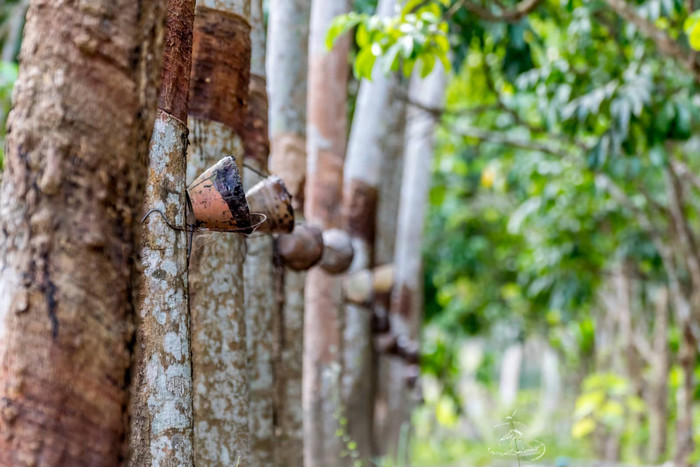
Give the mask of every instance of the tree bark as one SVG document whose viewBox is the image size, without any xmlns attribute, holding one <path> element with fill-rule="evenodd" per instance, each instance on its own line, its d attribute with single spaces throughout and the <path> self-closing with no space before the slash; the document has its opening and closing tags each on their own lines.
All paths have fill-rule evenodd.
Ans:
<svg viewBox="0 0 700 467">
<path fill-rule="evenodd" d="M 373 73 L 372 81 L 361 81 L 349 139 L 344 174 L 344 195 L 343 202 L 345 229 L 350 234 L 354 253 L 353 260 L 348 272 L 355 273 L 373 267 L 378 201 L 378 193 L 385 153 L 382 143 L 389 120 L 391 92 L 394 79 L 385 75 L 378 66 Z M 345 324 L 343 328 L 343 361 L 342 392 L 348 436 L 356 446 L 346 464 L 351 465 L 357 460 L 368 463 L 372 456 L 372 432 L 374 401 L 374 361 L 372 343 L 372 309 L 365 306 L 347 303 L 345 307 Z M 386 17 L 394 15 L 395 0 L 380 0 L 377 9 L 377 16 Z"/>
<path fill-rule="evenodd" d="M 350 10 L 350 0 L 314 0 L 312 4 L 309 46 L 308 111 L 307 148 L 308 152 L 305 214 L 308 222 L 323 229 L 342 228 L 343 224 L 340 210 L 336 208 L 341 204 L 346 135 L 346 88 L 349 69 L 348 64 L 349 36 L 342 38 L 331 52 L 326 50 L 325 41 L 326 32 L 333 18 Z M 305 295 L 303 395 L 304 417 L 304 460 L 307 467 L 323 467 L 339 464 L 343 450 L 342 437 L 335 432 L 342 429 L 340 423 L 345 415 L 342 405 L 340 381 L 342 370 L 342 331 L 343 327 L 342 282 L 340 277 L 331 275 L 321 268 L 314 268 L 307 274 Z"/>
<path fill-rule="evenodd" d="M 391 109 L 387 114 L 385 136 L 381 143 L 385 154 L 381 174 L 382 182 L 379 187 L 379 194 L 374 255 L 377 266 L 394 262 L 396 234 L 401 190 L 401 180 L 403 172 L 403 159 L 406 122 L 406 103 L 404 97 L 408 88 L 406 79 L 394 78 L 389 105 Z M 406 369 L 405 362 L 391 356 L 377 355 L 374 427 L 375 455 L 396 458 L 402 427 L 406 421 L 402 401 L 406 395 L 405 373 Z M 377 327 L 381 328 L 388 323 L 391 293 L 375 295 L 374 312 Z"/>
<path fill-rule="evenodd" d="M 244 266 L 249 392 L 249 424 L 251 448 L 250 466 L 272 466 L 275 455 L 273 416 L 275 391 L 272 362 L 274 336 L 272 324 L 276 302 L 274 294 L 269 292 L 274 280 L 273 255 L 273 236 L 268 234 L 257 234 L 246 239 L 246 257 Z M 251 0 L 251 70 L 247 116 L 243 143 L 245 153 L 244 184 L 247 190 L 263 179 L 262 174 L 266 173 L 269 153 L 268 126 L 268 110 L 265 65 L 265 32 L 263 18 L 262 0 Z"/>
<path fill-rule="evenodd" d="M 422 260 L 420 254 L 430 180 L 432 158 L 434 146 L 435 117 L 414 106 L 407 109 L 406 121 L 404 163 L 401 186 L 401 191 L 396 232 L 396 243 L 394 263 L 395 269 L 395 283 L 391 298 L 389 318 L 392 331 L 395 335 L 405 338 L 417 339 L 422 313 Z M 396 365 L 393 369 L 391 389 L 399 392 L 387 396 L 394 401 L 391 411 L 394 426 L 390 430 L 392 438 L 398 441 L 402 426 L 408 423 L 410 410 L 410 398 L 405 383 L 406 365 Z M 411 101 L 430 107 L 441 106 L 444 98 L 445 74 L 443 69 L 438 67 L 426 79 L 420 80 L 415 74 L 410 84 L 409 95 Z"/>
<path fill-rule="evenodd" d="M 683 376 L 683 381 L 677 392 L 676 451 L 674 458 L 674 465 L 680 467 L 690 467 L 692 464 L 689 459 L 694 450 L 693 429 L 694 372 L 697 356 L 696 343 L 688 323 L 682 323 L 681 328 L 681 337 L 679 353 L 679 362 Z"/>
<path fill-rule="evenodd" d="M 186 220 L 185 205 L 186 152 L 188 131 L 186 127 L 195 0 L 168 0 L 164 61 L 158 114 L 150 146 L 148 175 L 144 211 L 156 210 L 144 222 L 141 252 L 143 269 L 140 285 L 141 291 L 138 305 L 134 377 L 130 407 L 130 465 L 193 465 L 192 377 L 187 279 L 187 239 L 185 231 L 172 229 L 168 223 L 183 229 Z"/>
<path fill-rule="evenodd" d="M 148 146 L 154 123 L 162 55 L 165 1 L 139 2 L 130 0 L 81 2 L 54 2 L 35 0 L 28 11 L 14 106 L 8 125 L 6 168 L 0 201 L 0 465 L 115 465 L 124 461 L 124 444 L 133 340 L 133 320 L 136 299 L 133 288 L 137 274 L 140 217 L 147 172 Z"/>
<path fill-rule="evenodd" d="M 653 343 L 652 378 L 650 382 L 649 420 L 650 428 L 649 451 L 649 461 L 656 464 L 665 453 L 667 449 L 668 388 L 668 378 L 670 363 L 668 340 L 669 304 L 667 288 L 661 288 L 654 299 L 655 305 L 655 318 Z"/>
<path fill-rule="evenodd" d="M 292 196 L 293 206 L 297 220 L 303 218 L 306 169 L 307 82 L 308 66 L 308 41 L 311 0 L 271 0 L 269 10 L 267 63 L 269 102 L 270 108 L 269 131 L 271 143 L 269 166 L 271 172 L 281 177 Z M 274 365 L 276 390 L 275 403 L 275 434 L 277 445 L 275 456 L 275 466 L 303 466 L 304 441 L 303 437 L 302 376 L 304 316 L 305 271 L 294 271 L 279 264 L 275 265 L 275 292 L 277 300 L 277 311 L 273 321 L 275 334 Z"/>
<path fill-rule="evenodd" d="M 195 465 L 248 465 L 249 451 L 247 358 L 243 268 L 245 240 L 239 233 L 203 233 L 196 235 L 191 255 L 189 276 L 193 358 Z M 239 171 L 243 175 L 243 136 L 250 76 L 250 0 L 203 0 L 197 2 L 194 32 L 193 57 L 189 112 L 190 144 L 188 158 L 188 181 L 192 181 L 202 172 L 226 155 L 234 155 Z"/>
</svg>

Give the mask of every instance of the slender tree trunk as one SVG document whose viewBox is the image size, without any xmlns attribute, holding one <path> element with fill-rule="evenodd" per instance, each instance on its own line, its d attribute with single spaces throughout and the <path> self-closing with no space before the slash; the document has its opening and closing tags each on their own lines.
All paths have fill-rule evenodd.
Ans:
<svg viewBox="0 0 700 467">
<path fill-rule="evenodd" d="M 249 451 L 247 359 L 243 268 L 245 241 L 241 234 L 227 233 L 196 234 L 191 258 L 189 279 L 193 358 L 195 463 L 203 465 L 248 465 Z M 250 36 L 250 0 L 204 0 L 197 2 L 194 35 L 189 119 L 190 141 L 188 164 L 188 182 L 192 181 L 201 173 L 226 155 L 233 155 L 242 174 L 243 152 L 242 139 L 248 95 L 251 47 Z"/>
<path fill-rule="evenodd" d="M 378 205 L 378 192 L 386 153 L 382 143 L 386 135 L 386 124 L 390 122 L 392 108 L 389 104 L 394 81 L 393 77 L 387 76 L 377 66 L 372 81 L 362 81 L 359 92 L 349 139 L 344 174 L 344 198 L 343 203 L 346 231 L 350 234 L 354 251 L 353 261 L 348 273 L 356 272 L 368 269 L 374 266 L 375 235 Z M 345 324 L 343 330 L 343 367 L 342 388 L 343 402 L 346 413 L 348 436 L 357 447 L 347 461 L 350 465 L 357 460 L 368 463 L 372 455 L 372 432 L 374 401 L 374 368 L 372 330 L 373 310 L 365 306 L 345 304 Z M 377 15 L 386 17 L 394 14 L 395 0 L 380 0 L 377 9 Z"/>
<path fill-rule="evenodd" d="M 669 312 L 668 291 L 665 287 L 658 291 L 654 300 L 655 304 L 655 317 L 653 346 L 652 379 L 650 383 L 649 421 L 650 425 L 649 456 L 649 461 L 655 463 L 659 461 L 665 453 L 667 449 L 668 388 L 668 379 L 670 360 L 668 342 L 668 330 Z"/>
<path fill-rule="evenodd" d="M 307 193 L 305 211 L 308 222 L 324 229 L 342 228 L 342 218 L 338 207 L 341 203 L 346 134 L 346 89 L 348 73 L 349 37 L 342 38 L 331 52 L 326 50 L 325 41 L 326 32 L 333 18 L 350 10 L 350 0 L 314 0 L 312 4 L 309 46 L 308 131 Z M 309 467 L 338 465 L 343 448 L 342 436 L 338 436 L 339 422 L 345 415 L 340 392 L 340 378 L 342 371 L 342 286 L 340 278 L 329 274 L 319 267 L 308 272 L 305 295 L 303 397 L 305 442 L 304 449 L 305 466 Z"/>
<path fill-rule="evenodd" d="M 272 325 L 276 302 L 270 286 L 274 283 L 273 250 L 273 237 L 269 234 L 258 234 L 246 239 L 246 258 L 244 266 L 249 390 L 250 390 L 249 423 L 251 446 L 250 466 L 272 466 L 275 455 L 273 416 L 275 390 L 272 365 L 274 337 Z M 244 178 L 246 190 L 260 181 L 267 170 L 269 151 L 268 128 L 268 109 L 265 67 L 265 32 L 263 18 L 262 0 L 251 0 L 251 72 L 245 136 L 244 141 L 245 159 Z"/>
<path fill-rule="evenodd" d="M 397 232 L 395 263 L 396 272 L 395 283 L 391 309 L 392 327 L 397 333 L 417 337 L 423 306 L 421 294 L 422 276 L 422 257 L 417 252 L 421 251 L 424 224 L 430 180 L 432 156 L 434 148 L 434 139 L 435 117 L 416 107 L 409 107 L 407 118 L 404 171 L 403 175 Z M 418 79 L 417 75 L 413 77 L 409 92 L 411 99 L 429 107 L 440 106 L 444 98 L 445 74 L 441 67 L 437 67 L 425 80 Z"/>
<path fill-rule="evenodd" d="M 406 119 L 406 101 L 407 81 L 396 76 L 392 81 L 389 105 L 390 109 L 386 114 L 384 134 L 381 144 L 384 154 L 379 191 L 374 256 L 376 265 L 390 264 L 394 262 L 396 234 L 400 199 Z M 376 382 L 374 418 L 374 455 L 379 456 L 389 455 L 392 459 L 396 457 L 401 430 L 404 424 L 403 401 L 406 395 L 406 363 L 392 355 L 375 354 L 376 362 L 375 374 Z M 375 294 L 374 307 L 375 331 L 383 330 L 388 324 L 391 293 Z"/>
<path fill-rule="evenodd" d="M 499 383 L 499 391 L 500 403 L 506 407 L 513 407 L 516 401 L 517 395 L 519 388 L 523 356 L 523 345 L 519 342 L 508 347 L 504 353 L 501 365 Z"/>
<path fill-rule="evenodd" d="M 396 238 L 394 289 L 391 296 L 390 321 L 392 331 L 395 335 L 417 339 L 422 315 L 422 259 L 420 254 L 422 243 L 422 238 L 431 173 L 431 164 L 434 147 L 434 134 L 436 122 L 434 117 L 416 107 L 409 107 L 407 113 L 404 163 Z M 409 96 L 412 100 L 431 107 L 440 106 L 444 98 L 445 75 L 443 69 L 438 67 L 426 79 L 421 80 L 415 75 L 410 83 Z M 390 400 L 396 401 L 393 412 L 398 426 L 393 429 L 398 430 L 408 422 L 410 409 L 409 396 L 405 387 L 397 382 L 392 386 L 403 393 L 389 394 Z M 405 366 L 401 379 L 405 381 Z"/>
<path fill-rule="evenodd" d="M 162 54 L 165 1 L 139 2 L 130 0 L 81 2 L 54 2 L 35 0 L 28 11 L 19 78 L 14 94 L 15 105 L 8 123 L 5 170 L 0 209 L 0 465 L 116 465 L 123 462 L 133 338 L 133 321 L 136 298 L 132 287 L 137 276 L 141 208 L 147 173 L 148 147 L 154 122 Z"/>
<path fill-rule="evenodd" d="M 269 79 L 270 125 L 271 152 L 269 165 L 271 172 L 281 177 L 291 194 L 297 220 L 303 216 L 303 208 L 306 167 L 306 122 L 309 20 L 311 0 L 271 0 L 269 10 L 267 67 Z M 303 438 L 302 379 L 304 306 L 304 285 L 307 273 L 293 271 L 281 265 L 275 265 L 275 288 L 277 300 L 277 315 L 274 320 L 275 326 L 275 354 L 274 358 L 276 387 L 275 410 L 275 427 L 277 444 L 275 466 L 303 466 L 304 443 Z"/>
<path fill-rule="evenodd" d="M 693 417 L 694 373 L 697 356 L 696 343 L 689 324 L 683 323 L 681 326 L 681 339 L 679 353 L 679 362 L 683 376 L 683 381 L 677 393 L 676 452 L 674 459 L 676 467 L 692 466 L 689 459 L 694 450 L 693 431 Z"/>
<path fill-rule="evenodd" d="M 190 339 L 190 324 L 187 293 L 187 240 L 185 231 L 172 229 L 167 223 L 183 228 L 186 224 L 185 204 L 186 151 L 188 130 L 186 126 L 195 0 L 168 0 L 165 47 L 159 107 L 150 147 L 148 176 L 144 211 L 157 210 L 145 220 L 141 251 L 143 267 L 141 293 L 137 307 L 136 355 L 130 409 L 130 465 L 193 465 L 192 377 Z M 157 213 L 163 213 L 167 221 Z"/>
</svg>

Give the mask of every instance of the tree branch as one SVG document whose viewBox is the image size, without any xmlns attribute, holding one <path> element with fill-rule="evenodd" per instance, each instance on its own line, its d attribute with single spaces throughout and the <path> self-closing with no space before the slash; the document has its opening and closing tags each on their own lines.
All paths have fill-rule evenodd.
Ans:
<svg viewBox="0 0 700 467">
<path fill-rule="evenodd" d="M 671 57 L 680 63 L 689 71 L 694 75 L 696 81 L 700 82 L 700 68 L 695 58 L 696 54 L 694 52 L 684 49 L 681 45 L 652 23 L 638 14 L 633 7 L 627 4 L 625 0 L 606 0 L 607 4 L 621 17 L 636 27 L 647 37 L 653 41 L 658 49 L 663 53 Z"/>
</svg>

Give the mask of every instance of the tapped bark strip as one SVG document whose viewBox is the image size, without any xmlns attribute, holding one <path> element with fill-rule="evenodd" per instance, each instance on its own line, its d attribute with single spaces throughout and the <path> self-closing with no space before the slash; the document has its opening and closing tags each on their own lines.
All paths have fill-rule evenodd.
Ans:
<svg viewBox="0 0 700 467">
<path fill-rule="evenodd" d="M 194 399 L 195 465 L 249 465 L 248 382 L 246 367 L 246 332 L 243 273 L 244 239 L 240 234 L 212 232 L 196 235 L 190 262 L 190 299 L 191 307 Z M 192 78 L 190 90 L 190 149 L 188 155 L 188 178 L 190 182 L 225 155 L 235 155 L 239 173 L 243 173 L 243 145 L 241 137 L 248 91 L 250 56 L 249 0 L 204 0 L 197 3 L 195 23 Z"/>
<path fill-rule="evenodd" d="M 185 231 L 173 230 L 161 216 L 155 214 L 145 220 L 141 249 L 143 271 L 140 281 L 141 292 L 138 303 L 134 377 L 130 402 L 130 440 L 129 465 L 193 465 L 193 423 L 190 327 L 187 280 L 187 239 Z M 158 112 L 150 145 L 148 178 L 144 203 L 144 212 L 157 208 L 172 225 L 183 227 L 186 221 L 185 201 L 186 154 L 188 130 L 186 124 L 195 0 L 168 0 L 162 80 Z"/>
<path fill-rule="evenodd" d="M 235 11 L 230 8 L 214 9 L 198 4 L 196 10 L 192 71 L 190 87 L 190 97 L 189 114 L 202 120 L 210 120 L 222 123 L 235 130 L 238 135 L 243 135 L 245 120 L 245 108 L 247 104 L 250 75 L 250 56 L 251 50 L 250 33 L 251 29 L 247 17 L 241 16 L 242 10 Z M 229 2 L 219 2 L 232 4 L 237 2 L 233 0 Z"/>
<path fill-rule="evenodd" d="M 80 2 L 54 2 L 35 0 L 28 11 L 22 51 L 22 59 L 6 141 L 6 166 L 0 199 L 0 433 L 0 465 L 116 465 L 124 461 L 124 443 L 132 346 L 136 271 L 143 190 L 146 181 L 148 146 L 155 118 L 165 15 L 164 1 L 142 2 L 131 0 Z"/>
</svg>

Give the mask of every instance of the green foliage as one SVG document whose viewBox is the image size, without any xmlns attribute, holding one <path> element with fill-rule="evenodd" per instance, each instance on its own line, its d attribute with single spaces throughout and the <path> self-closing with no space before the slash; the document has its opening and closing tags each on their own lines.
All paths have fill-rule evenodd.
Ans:
<svg viewBox="0 0 700 467">
<path fill-rule="evenodd" d="M 337 39 L 352 29 L 356 27 L 355 38 L 358 48 L 358 52 L 353 63 L 353 70 L 357 78 L 371 79 L 375 63 L 379 60 L 383 74 L 401 70 L 408 77 L 417 63 L 420 63 L 420 73 L 424 78 L 432 71 L 437 61 L 441 61 L 447 70 L 450 66 L 448 55 L 450 44 L 448 38 L 448 23 L 442 19 L 442 9 L 450 4 L 447 0 L 424 1 L 420 0 L 410 0 L 402 9 L 398 17 L 382 17 L 353 12 L 335 18 L 328 31 L 325 43 L 330 50 Z"/>
<path fill-rule="evenodd" d="M 608 434 L 626 431 L 640 431 L 635 419 L 646 410 L 645 402 L 632 392 L 629 382 L 624 378 L 613 373 L 595 373 L 588 376 L 583 383 L 583 393 L 577 398 L 574 416 L 575 423 L 572 428 L 572 435 L 576 440 L 590 435 L 597 430 L 602 430 Z"/>
</svg>

